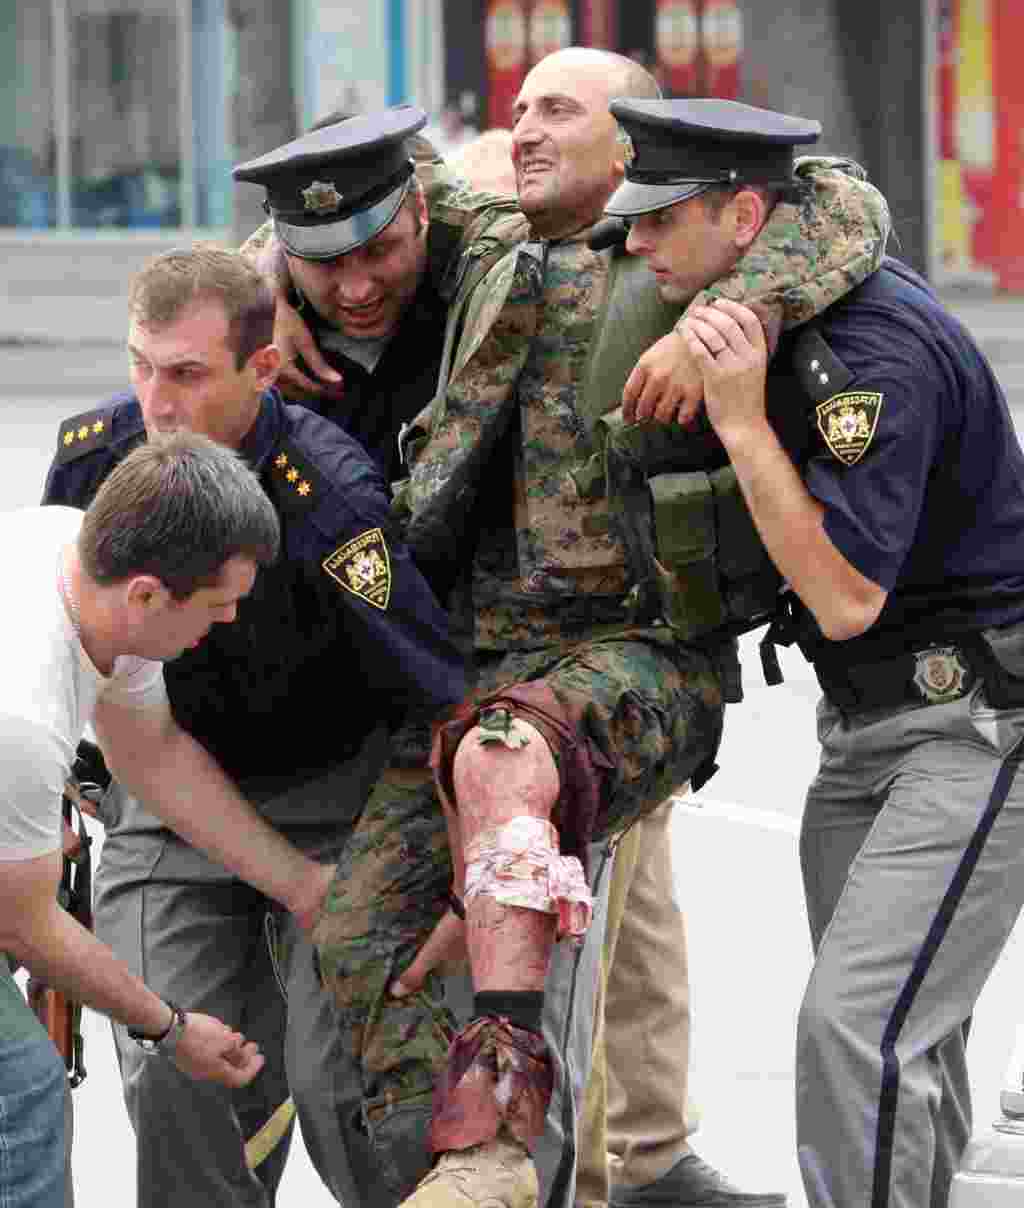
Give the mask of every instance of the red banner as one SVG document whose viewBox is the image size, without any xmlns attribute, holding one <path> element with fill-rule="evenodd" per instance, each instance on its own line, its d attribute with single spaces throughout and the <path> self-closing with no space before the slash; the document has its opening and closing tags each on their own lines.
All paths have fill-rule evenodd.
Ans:
<svg viewBox="0 0 1024 1208">
<path fill-rule="evenodd" d="M 510 127 L 512 108 L 526 69 L 526 60 L 528 29 L 528 15 L 525 0 L 487 0 L 485 35 L 485 48 L 488 72 L 488 102 L 487 125 Z"/>
<path fill-rule="evenodd" d="M 742 17 L 739 6 L 734 0 L 704 0 L 701 21 L 701 48 L 703 64 L 702 91 L 704 95 L 735 99 L 740 92 L 740 64 L 742 49 Z"/>
<path fill-rule="evenodd" d="M 682 96 L 699 95 L 701 91 L 699 74 L 700 68 L 698 54 L 700 35 L 699 0 L 656 0 L 655 15 L 655 50 L 659 71 L 659 79 L 667 93 Z"/>
<path fill-rule="evenodd" d="M 994 259 L 999 289 L 1024 293 L 1024 146 L 1021 139 L 1024 126 L 1024 78 L 1018 57 L 1024 38 L 1024 9 L 1019 0 L 996 0 L 992 14 L 992 88 L 995 110 L 995 176 L 992 193 L 992 208 L 995 216 Z"/>
</svg>

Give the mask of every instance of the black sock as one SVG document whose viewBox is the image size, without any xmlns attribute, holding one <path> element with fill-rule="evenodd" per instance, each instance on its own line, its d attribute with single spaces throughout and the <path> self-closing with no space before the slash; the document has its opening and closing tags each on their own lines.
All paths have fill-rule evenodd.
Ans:
<svg viewBox="0 0 1024 1208">
<path fill-rule="evenodd" d="M 507 1017 L 514 1025 L 541 1034 L 541 1018 L 544 995 L 542 991 L 490 991 L 476 993 L 474 997 L 474 1016 Z"/>
</svg>

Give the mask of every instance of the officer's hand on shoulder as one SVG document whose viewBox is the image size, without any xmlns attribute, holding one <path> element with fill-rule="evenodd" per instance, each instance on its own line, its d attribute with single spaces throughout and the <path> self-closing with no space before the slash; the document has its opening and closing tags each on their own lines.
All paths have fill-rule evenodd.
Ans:
<svg viewBox="0 0 1024 1208">
<path fill-rule="evenodd" d="M 768 348 L 762 321 L 752 309 L 732 301 L 720 299 L 711 307 L 693 307 L 680 325 L 689 350 L 703 377 L 705 405 L 711 423 L 728 448 L 727 433 L 738 435 L 765 421 L 765 386 L 768 357 Z"/>
<path fill-rule="evenodd" d="M 653 344 L 640 358 L 626 382 L 623 392 L 623 414 L 627 423 L 651 421 L 666 425 L 674 423 L 687 425 L 696 417 L 703 399 L 703 377 L 679 331 L 673 330 Z"/>
<path fill-rule="evenodd" d="M 278 296 L 276 300 L 274 331 L 274 340 L 283 360 L 277 383 L 285 395 L 299 399 L 339 394 L 343 388 L 342 376 L 330 366 L 320 353 L 309 328 L 299 313 L 285 298 Z M 300 358 L 316 377 L 311 377 L 300 368 L 298 362 Z"/>
</svg>

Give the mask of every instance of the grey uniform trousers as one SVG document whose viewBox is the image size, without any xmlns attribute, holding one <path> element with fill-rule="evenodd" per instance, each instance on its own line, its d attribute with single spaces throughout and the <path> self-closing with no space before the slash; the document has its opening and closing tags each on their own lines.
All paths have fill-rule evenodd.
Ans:
<svg viewBox="0 0 1024 1208">
<path fill-rule="evenodd" d="M 808 913 L 816 956 L 799 1017 L 797 1047 L 797 1137 L 799 1160 L 810 1208 L 943 1208 L 972 1124 L 965 1057 L 966 1027 L 976 1000 L 1013 927 L 1024 898 L 1024 779 L 1019 772 L 1024 734 L 1024 709 L 994 711 L 979 685 L 966 697 L 946 704 L 912 705 L 845 718 L 825 700 L 818 708 L 821 765 L 807 796 L 801 836 L 801 857 Z"/>
<path fill-rule="evenodd" d="M 374 1169 L 361 1118 L 361 1077 L 337 1025 L 333 997 L 322 990 L 311 945 L 285 911 L 171 833 L 114 783 L 102 803 L 107 832 L 97 872 L 96 932 L 154 991 L 185 1008 L 210 1012 L 258 1043 L 267 1063 L 251 1086 L 236 1091 L 190 1079 L 165 1059 L 147 1056 L 117 1024 L 113 1028 L 127 1110 L 137 1138 L 137 1208 L 178 1208 L 183 1201 L 198 1208 L 268 1208 L 273 1203 L 290 1144 L 290 1131 L 253 1172 L 246 1164 L 244 1147 L 289 1095 L 293 1097 L 307 1150 L 320 1177 L 345 1208 L 373 1208 Z M 593 989 L 603 936 L 603 899 L 587 942 L 579 952 L 560 944 L 548 981 L 543 1029 L 556 1056 L 558 1082 L 536 1158 L 546 1203 L 555 1208 L 571 1205 L 574 1188 L 576 1116 L 589 1070 L 593 1017 Z M 346 840 L 385 756 L 384 745 L 375 739 L 352 761 L 319 780 L 271 793 L 258 808 L 292 841 L 317 858 L 331 860 Z M 472 997 L 468 972 L 446 978 L 446 993 L 467 1020 Z M 268 915 L 278 936 L 272 961 L 266 935 Z M 602 855 L 595 850 L 591 868 L 602 870 Z"/>
</svg>

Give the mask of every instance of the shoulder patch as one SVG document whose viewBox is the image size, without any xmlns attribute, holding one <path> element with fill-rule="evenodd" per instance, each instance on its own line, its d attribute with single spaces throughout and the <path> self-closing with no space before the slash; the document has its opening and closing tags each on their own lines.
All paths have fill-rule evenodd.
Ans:
<svg viewBox="0 0 1024 1208">
<path fill-rule="evenodd" d="M 329 490 L 329 483 L 310 458 L 293 442 L 286 440 L 271 454 L 265 471 L 270 495 L 282 511 L 301 514 L 320 503 Z"/>
<path fill-rule="evenodd" d="M 811 325 L 805 327 L 795 342 L 793 353 L 793 369 L 803 388 L 815 403 L 825 402 L 846 388 L 853 380 L 853 374 L 832 350 L 815 326 Z"/>
<path fill-rule="evenodd" d="M 839 394 L 817 406 L 816 411 L 818 429 L 832 454 L 845 465 L 852 466 L 864 455 L 874 436 L 883 401 L 883 394 L 875 392 L 848 392 Z"/>
<path fill-rule="evenodd" d="M 57 450 L 55 458 L 57 464 L 64 464 L 92 451 L 106 446 L 111 442 L 113 434 L 112 408 L 104 408 L 80 414 L 62 423 L 59 430 Z"/>
<path fill-rule="evenodd" d="M 389 553 L 386 538 L 382 529 L 378 527 L 364 532 L 339 547 L 322 562 L 324 571 L 344 589 L 382 611 L 388 608 L 392 580 Z"/>
</svg>

